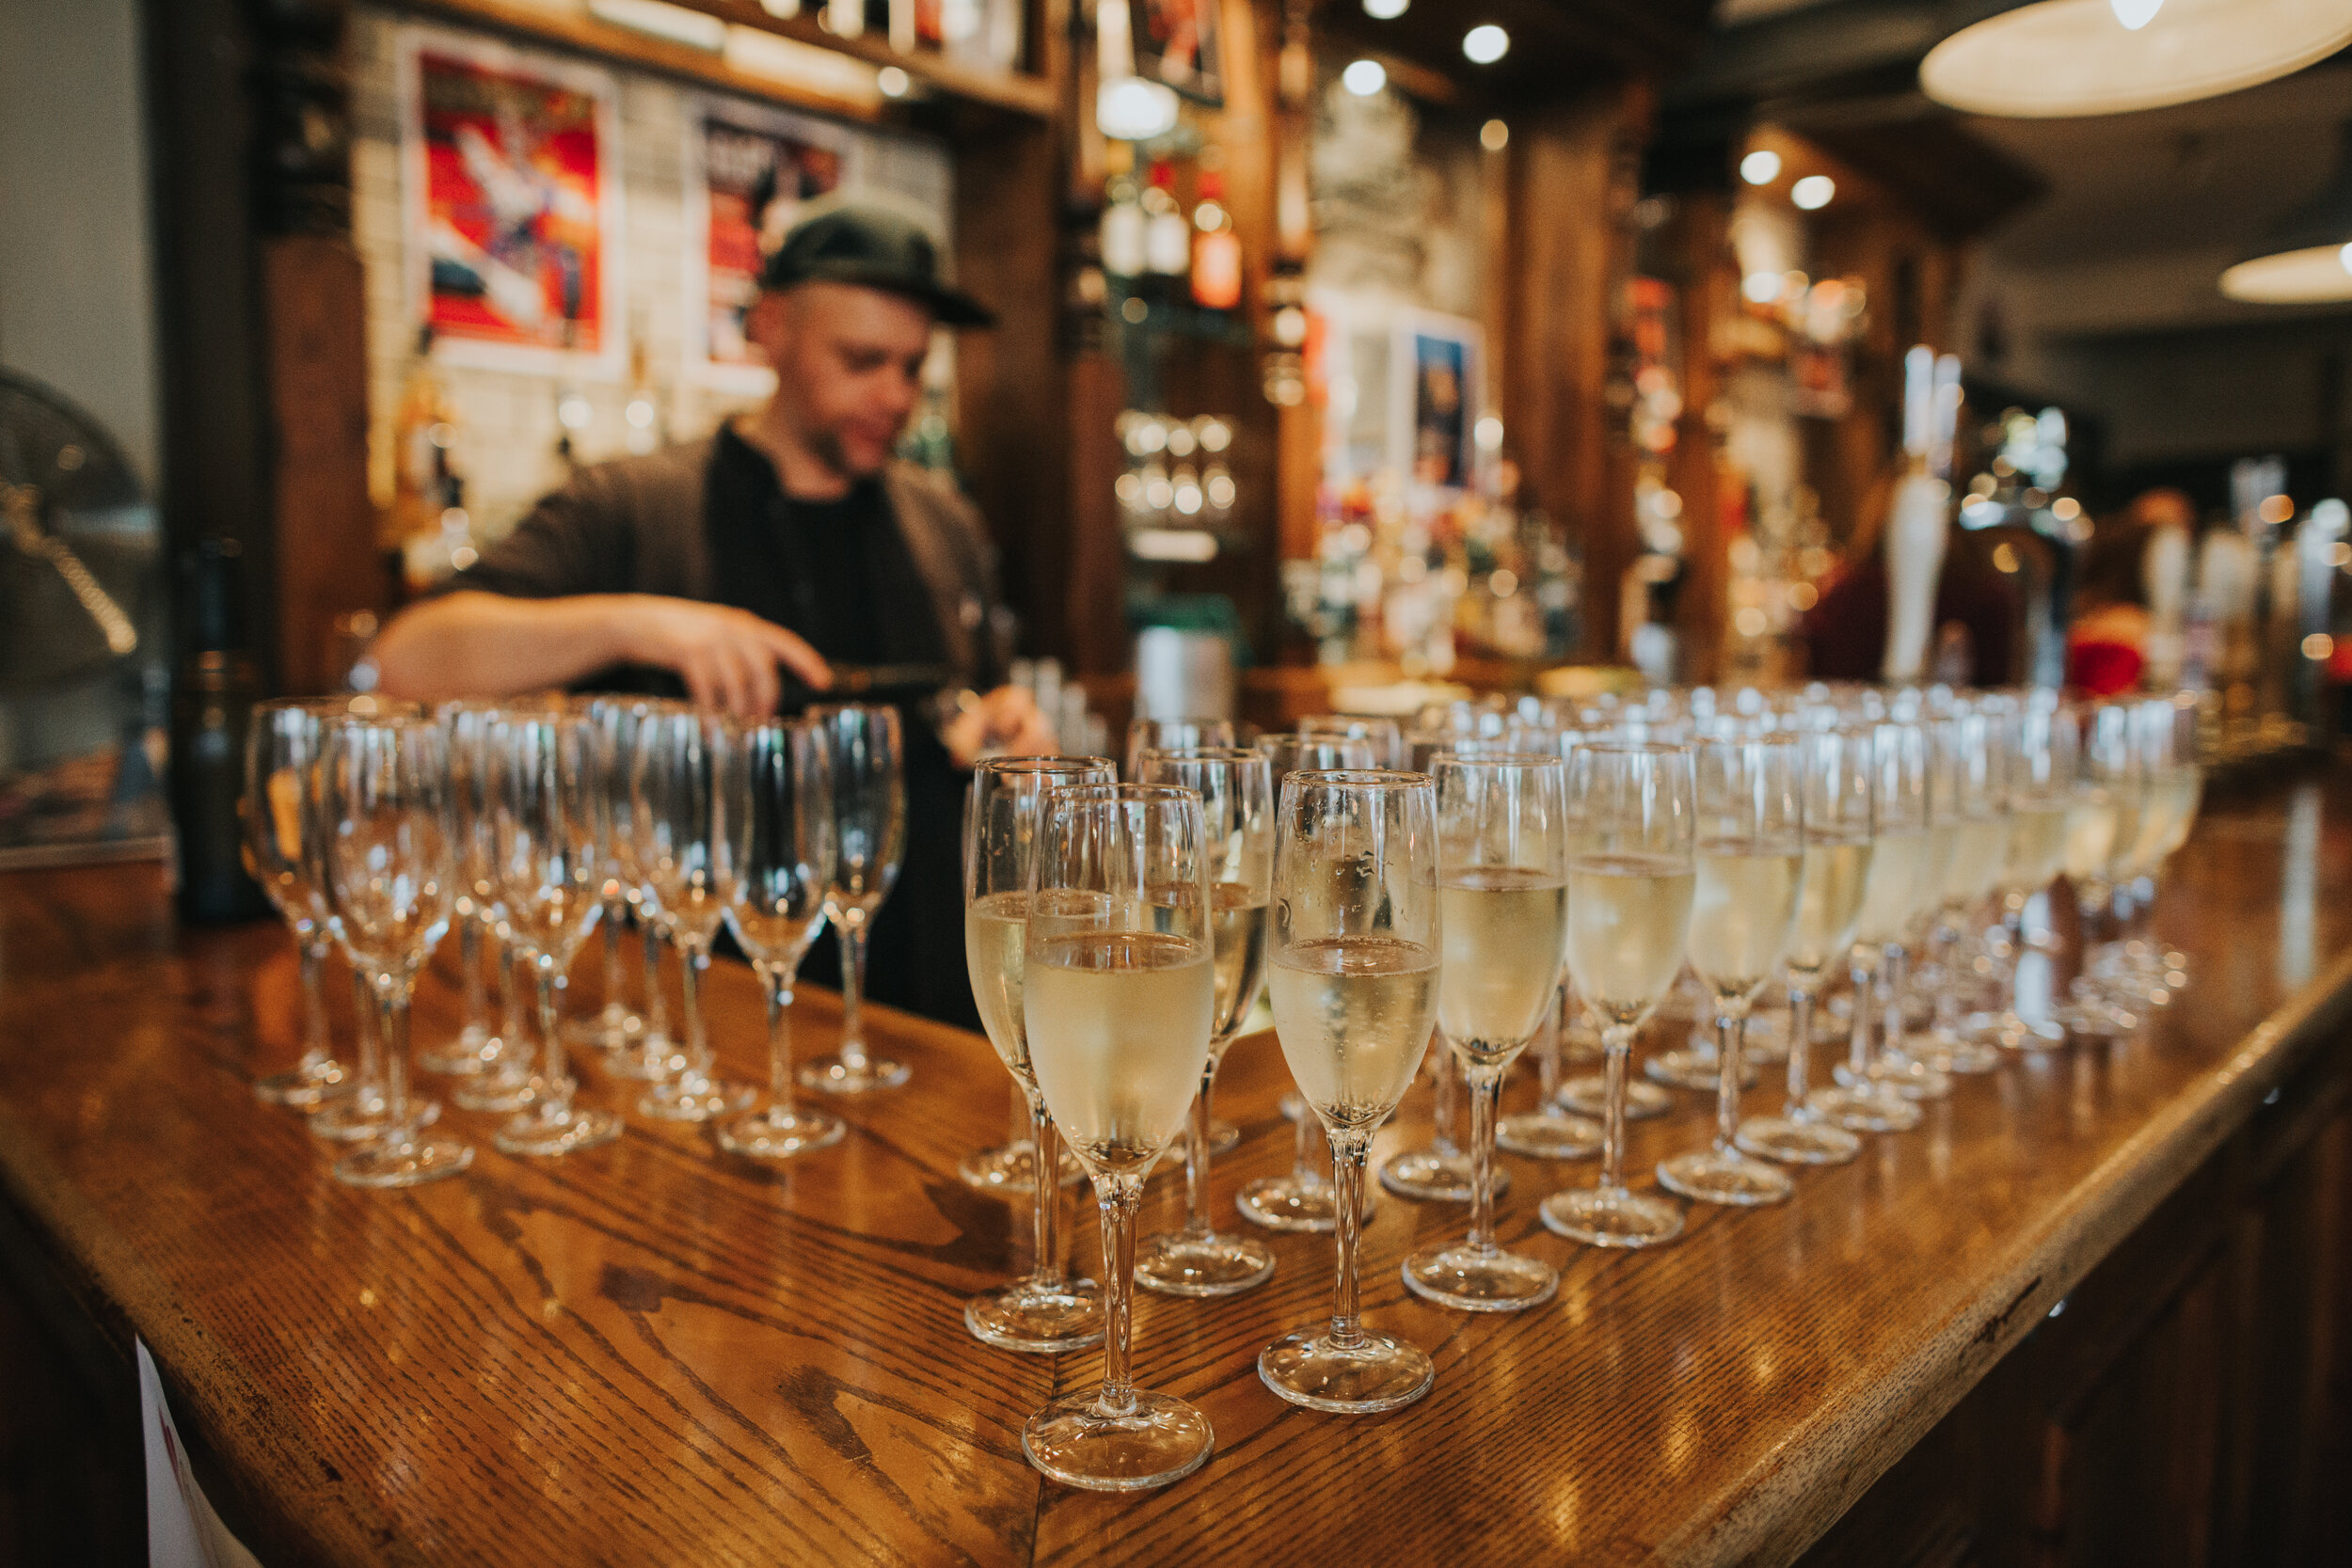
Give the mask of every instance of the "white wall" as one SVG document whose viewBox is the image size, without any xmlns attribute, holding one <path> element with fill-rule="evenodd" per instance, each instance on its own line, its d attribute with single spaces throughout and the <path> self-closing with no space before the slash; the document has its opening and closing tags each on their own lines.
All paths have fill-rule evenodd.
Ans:
<svg viewBox="0 0 2352 1568">
<path fill-rule="evenodd" d="M 136 0 L 0 0 L 0 363 L 46 382 L 87 409 L 112 433 L 151 494 L 157 467 L 157 423 L 149 217 Z"/>
</svg>

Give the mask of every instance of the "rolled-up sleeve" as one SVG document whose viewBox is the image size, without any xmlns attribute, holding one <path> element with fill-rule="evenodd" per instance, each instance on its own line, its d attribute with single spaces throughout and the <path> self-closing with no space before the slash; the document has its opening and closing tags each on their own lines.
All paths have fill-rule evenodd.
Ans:
<svg viewBox="0 0 2352 1568">
<path fill-rule="evenodd" d="M 548 598 L 630 591 L 628 532 L 608 491 L 611 481 L 596 469 L 584 469 L 560 489 L 543 498 L 513 530 L 481 553 L 479 560 L 451 579 L 444 591 L 476 590 L 519 598 Z"/>
</svg>

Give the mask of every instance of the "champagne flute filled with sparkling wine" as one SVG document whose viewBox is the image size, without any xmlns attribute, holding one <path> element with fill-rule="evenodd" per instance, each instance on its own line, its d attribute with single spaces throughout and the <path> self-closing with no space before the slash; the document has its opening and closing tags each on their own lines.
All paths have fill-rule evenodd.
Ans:
<svg viewBox="0 0 2352 1568">
<path fill-rule="evenodd" d="M 1520 1310 L 1549 1299 L 1559 1283 L 1556 1271 L 1542 1259 L 1503 1250 L 1494 1238 L 1492 1176 L 1502 1077 L 1553 1008 L 1566 933 L 1568 827 L 1563 762 L 1556 754 L 1512 753 L 1496 756 L 1439 756 L 1433 765 L 1438 840 L 1442 960 L 1438 1012 L 1445 1039 L 1460 1059 L 1470 1092 L 1471 1213 L 1469 1235 L 1460 1243 L 1437 1244 L 1413 1253 L 1402 1262 L 1403 1280 L 1413 1292 L 1441 1305 L 1480 1311 Z"/>
<path fill-rule="evenodd" d="M 1742 1152 L 1737 1145 L 1743 1035 L 1749 1009 L 1788 953 L 1802 898 L 1805 847 L 1799 746 L 1790 738 L 1745 736 L 1703 741 L 1694 755 L 1697 811 L 1696 879 L 1689 931 L 1689 959 L 1713 999 L 1719 1076 L 1716 1134 L 1710 1148 L 1673 1157 L 1658 1166 L 1660 1184 L 1689 1198 L 1738 1206 L 1754 1206 L 1786 1199 L 1793 1186 L 1786 1172 Z"/>
<path fill-rule="evenodd" d="M 1214 1438 L 1206 1416 L 1177 1397 L 1135 1388 L 1131 1374 L 1134 1232 L 1145 1176 L 1183 1130 L 1208 1059 L 1216 1003 L 1207 853 L 1200 799 L 1192 790 L 1123 784 L 1056 793 L 1043 805 L 1025 928 L 1023 1007 L 1030 1062 L 1048 1109 L 1095 1183 L 1101 1212 L 1104 1270 L 1104 1371 L 1100 1388 L 1057 1399 L 1032 1416 L 1023 1431 L 1024 1451 L 1040 1471 L 1069 1485 L 1129 1492 L 1169 1482 L 1196 1469 L 1211 1452 Z"/>
<path fill-rule="evenodd" d="M 2067 815 L 2068 832 L 2063 868 L 2074 890 L 2086 945 L 2085 972 L 2073 982 L 2070 1002 L 2060 1014 L 2065 1026 L 2076 1035 L 2116 1038 L 2136 1030 L 2139 1020 L 2117 989 L 2106 983 L 2094 968 L 2094 935 L 2111 912 L 2118 885 L 2128 881 L 2145 812 L 2148 779 L 2135 730 L 2136 701 L 2120 700 L 2072 709 L 2077 740 L 2077 774 Z"/>
<path fill-rule="evenodd" d="M 1052 1113 L 1039 1085 L 1028 1040 L 1025 997 L 1027 922 L 1035 900 L 1083 911 L 1095 907 L 1095 891 L 1054 888 L 1033 893 L 1037 856 L 1044 844 L 1047 811 L 1077 796 L 1057 794 L 1098 785 L 1099 799 L 1113 799 L 1114 768 L 1107 758 L 1081 757 L 996 757 L 976 768 L 965 828 L 965 948 L 969 978 L 986 1034 L 1025 1101 L 1036 1172 L 1052 1171 L 1058 1163 L 1058 1144 Z M 977 1338 L 1001 1348 L 1044 1354 L 1099 1342 L 1104 1326 L 1094 1280 L 1068 1277 L 1060 1237 L 1062 1204 L 1058 1181 L 1032 1180 L 1032 1265 L 1027 1276 L 973 1296 L 964 1307 L 967 1328 Z"/>
<path fill-rule="evenodd" d="M 1428 1046 L 1438 1005 L 1440 931 L 1436 790 L 1426 775 L 1373 770 L 1297 772 L 1285 781 L 1278 819 L 1269 990 L 1279 1043 L 1299 1091 L 1326 1131 L 1333 1154 L 1337 1262 L 1333 1307 L 1327 1322 L 1277 1339 L 1259 1355 L 1259 1376 L 1273 1392 L 1295 1403 L 1340 1414 L 1393 1409 L 1422 1397 L 1434 1381 L 1434 1364 L 1421 1349 L 1366 1330 L 1359 1315 L 1357 1257 L 1365 1163 L 1372 1137 L 1408 1087 Z"/>
<path fill-rule="evenodd" d="M 1670 742 L 1613 740 L 1589 742 L 1567 759 L 1568 815 L 1577 825 L 1568 868 L 1569 923 L 1565 955 L 1577 993 L 1604 1033 L 1603 1166 L 1595 1187 L 1556 1192 L 1540 1208 L 1544 1224 L 1560 1234 L 1596 1245 L 1636 1248 L 1670 1241 L 1683 1228 L 1682 1211 L 1669 1200 L 1630 1191 L 1624 1183 L 1625 1093 L 1633 1035 L 1672 987 L 1683 964 L 1695 885 L 1695 775 L 1691 748 Z"/>
<path fill-rule="evenodd" d="M 324 990 L 324 964 L 333 942 L 331 915 L 320 879 L 321 824 L 317 800 L 321 743 L 326 722 L 342 712 L 342 704 L 291 700 L 262 704 L 253 710 L 247 734 L 246 795 L 241 804 L 246 865 L 294 936 L 299 959 L 305 1050 L 294 1069 L 262 1079 L 254 1086 L 259 1098 L 309 1112 L 354 1091 L 353 1072 L 331 1055 Z"/>
<path fill-rule="evenodd" d="M 2000 881 L 2009 956 L 2001 1010 L 1969 1019 L 1972 1037 L 2012 1052 L 2036 1053 L 2058 1049 L 2065 1040 L 2063 1029 L 2044 1019 L 2027 1019 L 2019 1012 L 2018 974 L 2026 956 L 2026 911 L 2027 903 L 2058 875 L 2064 861 L 2069 797 L 2075 771 L 2074 732 L 2050 693 L 2027 692 L 2019 702 L 2009 752 L 2006 790 L 2010 836 Z"/>
<path fill-rule="evenodd" d="M 2148 780 L 2139 834 L 2129 871 L 2133 892 L 2130 926 L 2140 931 L 2117 945 L 2110 960 L 2140 996 L 2159 1001 L 2186 984 L 2186 957 L 2153 942 L 2148 927 L 2163 862 L 2185 841 L 2196 816 L 2201 791 L 2201 777 L 2197 761 L 2198 699 L 2191 692 L 2142 699 L 2136 714 L 2138 743 Z"/>
<path fill-rule="evenodd" d="M 1136 1268 L 1138 1282 L 1153 1291 L 1186 1296 L 1225 1296 L 1255 1287 L 1272 1276 L 1277 1261 L 1270 1247 L 1253 1237 L 1217 1232 L 1210 1219 L 1208 1180 L 1215 1145 L 1213 1131 L 1214 1086 L 1222 1057 L 1262 993 L 1265 961 L 1265 929 L 1273 869 L 1274 806 L 1270 768 L 1263 753 L 1229 748 L 1145 752 L 1140 759 L 1141 782 L 1191 789 L 1202 798 L 1209 863 L 1216 1008 L 1210 1053 L 1195 1103 L 1187 1148 L 1184 1227 L 1148 1238 Z"/>
<path fill-rule="evenodd" d="M 1923 929 L 1940 908 L 1959 825 L 1953 814 L 1956 785 L 1954 746 L 1941 734 L 1950 726 L 1949 714 L 1924 712 L 1910 692 L 1899 694 L 1896 716 L 1915 725 L 1919 736 L 1921 786 L 1919 818 L 1924 825 L 1921 851 L 1911 880 L 1905 906 L 1880 941 L 1885 1001 L 1880 1012 L 1881 1042 L 1868 1069 L 1872 1078 L 1910 1101 L 1944 1099 L 1951 1093 L 1950 1078 L 1931 1062 L 1912 1053 L 1908 1030 L 1909 968 L 1914 933 Z"/>
<path fill-rule="evenodd" d="M 716 1141 L 728 1151 L 758 1159 L 785 1159 L 830 1146 L 843 1136 L 843 1122 L 834 1115 L 795 1106 L 790 1043 L 791 990 L 800 962 L 823 923 L 823 896 L 834 854 L 829 756 L 813 726 L 786 720 L 765 719 L 730 726 L 720 763 L 717 881 L 725 922 L 763 985 L 770 1038 L 770 1098 L 768 1106 L 723 1119 L 715 1128 Z"/>
<path fill-rule="evenodd" d="M 1849 953 L 1859 920 L 1873 853 L 1874 745 L 1870 729 L 1800 726 L 1792 742 L 1803 803 L 1804 848 L 1799 902 L 1786 957 L 1789 1011 L 1787 1100 L 1780 1117 L 1753 1118 L 1740 1126 L 1736 1143 L 1743 1151 L 1786 1162 L 1817 1164 L 1849 1162 L 1860 1151 L 1857 1135 L 1831 1121 L 1808 1095 L 1813 1004 L 1830 966 Z"/>
<path fill-rule="evenodd" d="M 1917 1126 L 1923 1113 L 1895 1085 L 1875 1073 L 1873 1020 L 1884 949 L 1912 915 L 1928 861 L 1928 797 L 1926 736 L 1919 724 L 1889 720 L 1870 725 L 1876 832 L 1855 937 L 1848 955 L 1853 991 L 1849 1060 L 1836 1070 L 1840 1087 L 1825 1091 L 1817 1101 L 1822 1110 L 1849 1131 L 1898 1132 Z M 1890 1000 L 1889 1013 L 1900 1007 L 1898 998 Z"/>
<path fill-rule="evenodd" d="M 1935 727 L 1931 739 L 1938 752 L 1937 783 L 1945 794 L 1951 831 L 1950 851 L 1932 940 L 1941 950 L 1937 969 L 1943 977 L 1932 997 L 1932 1022 L 1926 1048 L 1927 1058 L 1947 1073 L 1976 1074 L 1991 1071 L 2001 1060 L 1996 1049 L 1965 1034 L 1961 1023 L 1963 964 L 1971 917 L 1994 890 L 2004 860 L 2009 831 L 2004 795 L 2009 737 L 2014 716 L 2013 700 L 1987 693 L 1959 705 Z"/>
</svg>

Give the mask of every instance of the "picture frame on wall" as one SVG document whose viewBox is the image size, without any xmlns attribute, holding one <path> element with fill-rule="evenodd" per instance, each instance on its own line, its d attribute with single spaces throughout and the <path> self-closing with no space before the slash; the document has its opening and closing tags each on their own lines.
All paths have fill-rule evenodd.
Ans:
<svg viewBox="0 0 2352 1568">
<path fill-rule="evenodd" d="M 396 57 L 401 129 L 403 257 L 411 317 L 433 331 L 434 356 L 453 365 L 617 380 L 626 368 L 617 82 L 609 71 L 471 35 L 414 26 L 401 29 Z"/>
<path fill-rule="evenodd" d="M 1325 472 L 1336 482 L 1367 481 L 1383 472 L 1422 505 L 1438 504 L 1477 484 L 1481 456 L 1475 445 L 1475 426 L 1484 409 L 1484 345 L 1482 325 L 1473 320 L 1404 305 L 1379 292 L 1317 289 L 1310 294 L 1310 308 L 1323 327 L 1321 352 L 1311 372 L 1323 388 Z"/>
<path fill-rule="evenodd" d="M 1177 92 L 1210 106 L 1223 106 L 1220 0 L 1131 0 L 1136 74 L 1163 82 Z"/>
</svg>

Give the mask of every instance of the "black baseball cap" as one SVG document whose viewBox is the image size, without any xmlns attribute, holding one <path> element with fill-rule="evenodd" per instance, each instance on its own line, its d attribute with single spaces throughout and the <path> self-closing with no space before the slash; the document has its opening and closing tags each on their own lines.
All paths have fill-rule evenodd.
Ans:
<svg viewBox="0 0 2352 1568">
<path fill-rule="evenodd" d="M 941 280 L 936 244 L 918 223 L 886 207 L 844 202 L 796 223 L 763 266 L 761 288 L 779 291 L 810 281 L 827 281 L 869 287 L 909 297 L 926 306 L 939 322 L 955 326 L 992 326 L 996 322 L 993 311 Z"/>
</svg>

